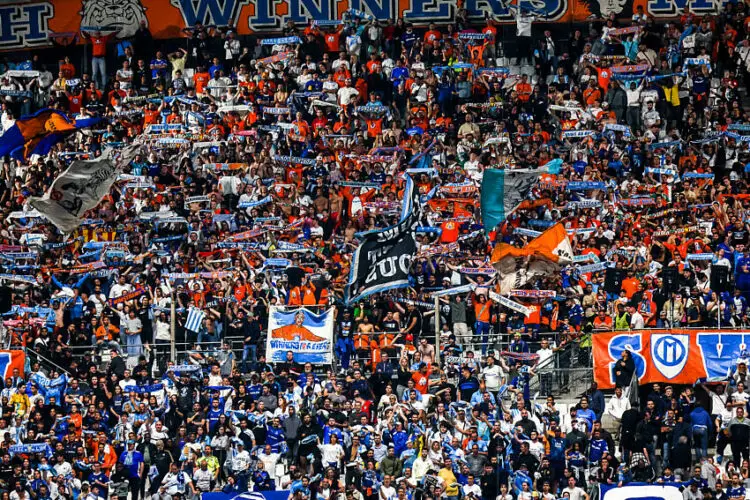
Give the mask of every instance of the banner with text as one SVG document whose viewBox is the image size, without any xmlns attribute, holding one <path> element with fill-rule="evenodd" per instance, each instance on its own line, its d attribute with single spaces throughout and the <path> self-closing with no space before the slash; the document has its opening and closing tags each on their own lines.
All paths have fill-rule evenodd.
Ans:
<svg viewBox="0 0 750 500">
<path fill-rule="evenodd" d="M 711 380 L 724 380 L 735 370 L 738 360 L 748 358 L 747 346 L 750 341 L 750 332 L 694 330 L 681 329 L 675 330 L 625 331 L 595 333 L 593 337 L 594 378 L 600 388 L 613 388 L 615 384 L 615 364 L 620 359 L 624 350 L 630 351 L 635 365 L 635 371 L 640 384 L 654 383 L 693 384 L 700 379 Z"/>
<path fill-rule="evenodd" d="M 304 308 L 288 310 L 272 307 L 270 313 L 268 330 L 266 356 L 271 363 L 287 362 L 287 352 L 293 353 L 295 363 L 331 364 L 332 358 L 334 315 L 334 310 L 330 309 L 321 314 L 316 314 Z"/>
<path fill-rule="evenodd" d="M 290 20 L 302 27 L 312 20 L 324 27 L 328 21 L 355 18 L 393 19 L 402 18 L 407 22 L 426 26 L 429 22 L 444 23 L 455 21 L 456 0 L 278 0 L 266 2 L 243 0 L 30 0 L 0 5 L 0 50 L 52 46 L 53 40 L 70 41 L 81 30 L 91 33 L 114 34 L 119 38 L 133 37 L 143 20 L 155 39 L 179 38 L 184 36 L 183 29 L 201 23 L 205 26 L 233 27 L 241 35 L 256 33 L 278 33 Z M 495 0 L 466 0 L 463 5 L 470 20 L 484 25 L 485 14 L 500 22 L 514 22 L 516 8 L 533 13 L 540 22 L 584 22 L 593 14 L 603 18 L 611 16 L 630 17 L 640 5 L 652 17 L 667 18 L 680 15 L 687 6 L 694 15 L 717 14 L 723 4 L 705 0 L 520 0 L 516 5 Z"/>
</svg>

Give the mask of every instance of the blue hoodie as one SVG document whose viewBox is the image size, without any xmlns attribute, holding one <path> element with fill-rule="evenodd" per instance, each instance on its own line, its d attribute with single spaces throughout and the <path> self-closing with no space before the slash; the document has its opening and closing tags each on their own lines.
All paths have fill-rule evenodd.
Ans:
<svg viewBox="0 0 750 500">
<path fill-rule="evenodd" d="M 697 406 L 690 414 L 690 418 L 691 422 L 693 428 L 698 427 L 703 427 L 709 430 L 711 423 L 711 418 L 705 409 L 701 406 Z"/>
</svg>

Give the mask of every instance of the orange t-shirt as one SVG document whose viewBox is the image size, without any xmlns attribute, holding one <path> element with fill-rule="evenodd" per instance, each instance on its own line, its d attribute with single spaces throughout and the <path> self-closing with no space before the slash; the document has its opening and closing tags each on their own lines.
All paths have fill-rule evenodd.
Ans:
<svg viewBox="0 0 750 500">
<path fill-rule="evenodd" d="M 481 303 L 476 301 L 474 304 L 475 315 L 478 321 L 486 323 L 490 323 L 490 314 L 491 304 L 488 302 Z"/>
<path fill-rule="evenodd" d="M 598 88 L 594 88 L 588 87 L 584 92 L 584 99 L 587 105 L 593 105 L 595 101 L 601 101 L 601 93 Z"/>
<path fill-rule="evenodd" d="M 289 292 L 288 305 L 293 306 L 297 306 L 302 305 L 300 294 L 300 290 L 299 287 L 293 287 Z"/>
<path fill-rule="evenodd" d="M 72 79 L 75 75 L 75 67 L 73 64 L 69 63 L 64 63 L 60 66 L 60 70 L 67 79 Z"/>
<path fill-rule="evenodd" d="M 200 73 L 196 73 L 193 78 L 195 89 L 196 94 L 202 94 L 207 84 L 210 80 L 210 74 L 207 72 Z"/>
<path fill-rule="evenodd" d="M 415 389 L 419 391 L 422 395 L 427 394 L 428 388 L 429 376 L 430 370 L 428 367 L 428 371 L 426 374 L 422 374 L 419 370 L 412 375 L 412 379 L 415 385 Z"/>
<path fill-rule="evenodd" d="M 109 36 L 91 37 L 92 45 L 92 57 L 106 57 L 106 45 L 112 35 L 107 35 Z"/>
<path fill-rule="evenodd" d="M 312 285 L 303 288 L 303 294 L 302 301 L 303 305 L 315 305 L 317 302 L 315 298 L 315 286 L 311 284 Z"/>
<path fill-rule="evenodd" d="M 158 110 L 154 110 L 146 109 L 144 112 L 144 126 L 152 124 L 157 124 L 160 114 Z"/>
<path fill-rule="evenodd" d="M 526 303 L 521 304 L 525 306 L 530 310 L 529 316 L 524 319 L 524 324 L 529 325 L 536 325 L 540 324 L 541 320 L 541 309 L 538 304 Z"/>
<path fill-rule="evenodd" d="M 485 26 L 481 31 L 482 33 L 491 35 L 491 39 L 489 40 L 493 40 L 496 38 L 497 34 L 497 29 L 493 26 Z"/>
<path fill-rule="evenodd" d="M 450 243 L 458 241 L 459 231 L 459 223 L 452 221 L 448 221 L 441 224 L 441 228 L 442 232 L 440 238 L 440 243 Z"/>
<path fill-rule="evenodd" d="M 367 124 L 368 137 L 372 138 L 376 138 L 378 136 L 382 133 L 382 127 L 383 119 L 381 118 L 379 119 L 374 119 L 366 120 Z"/>
<path fill-rule="evenodd" d="M 597 68 L 598 77 L 598 81 L 599 87 L 606 90 L 609 86 L 610 79 L 612 74 L 610 68 Z"/>
<path fill-rule="evenodd" d="M 528 83 L 519 82 L 515 89 L 518 95 L 519 99 L 523 102 L 527 102 L 530 98 L 532 91 L 532 86 Z"/>
<path fill-rule="evenodd" d="M 440 31 L 436 30 L 430 30 L 425 33 L 424 38 L 424 42 L 427 43 L 432 43 L 432 42 L 437 40 L 438 41 L 442 39 L 442 35 Z"/>
<path fill-rule="evenodd" d="M 325 36 L 325 43 L 326 47 L 329 52 L 338 52 L 340 45 L 340 32 L 335 32 L 333 33 L 327 33 Z"/>
<path fill-rule="evenodd" d="M 600 328 L 602 326 L 606 326 L 606 327 L 611 329 L 612 327 L 612 319 L 610 316 L 606 316 L 602 320 L 598 315 L 594 320 L 593 324 L 595 329 L 596 328 Z"/>
<path fill-rule="evenodd" d="M 637 291 L 639 280 L 633 277 L 634 278 L 626 278 L 622 283 L 622 289 L 626 291 L 626 297 L 630 300 Z"/>
</svg>

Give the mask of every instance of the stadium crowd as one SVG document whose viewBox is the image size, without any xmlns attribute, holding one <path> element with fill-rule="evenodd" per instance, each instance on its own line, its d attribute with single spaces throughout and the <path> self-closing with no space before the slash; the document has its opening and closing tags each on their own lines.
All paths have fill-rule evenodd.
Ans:
<svg viewBox="0 0 750 500">
<path fill-rule="evenodd" d="M 132 39 L 115 41 L 116 33 L 88 32 L 90 74 L 61 50 L 60 67 L 6 63 L 0 83 L 3 131 L 20 116 L 48 106 L 78 116 L 103 116 L 107 124 L 73 134 L 46 155 L 4 160 L 0 188 L 2 279 L 9 285 L 13 308 L 5 316 L 7 346 L 27 349 L 28 366 L 6 379 L 0 397 L 0 485 L 3 500 L 189 499 L 201 493 L 288 490 L 294 500 L 590 499 L 598 484 L 681 483 L 684 500 L 745 498 L 750 482 L 747 371 L 743 361 L 728 380 L 684 388 L 655 386 L 637 408 L 627 394 L 635 367 L 628 353 L 613 369 L 618 388 L 607 399 L 595 384 L 568 410 L 558 411 L 553 393 L 561 387 L 557 368 L 590 367 L 591 336 L 601 331 L 667 327 L 746 326 L 750 279 L 747 218 L 748 117 L 744 105 L 750 53 L 747 4 L 727 2 L 715 16 L 685 13 L 665 24 L 638 10 L 631 18 L 598 20 L 564 38 L 538 28 L 535 10 L 518 12 L 516 24 L 470 23 L 460 8 L 453 24 L 418 26 L 349 13 L 341 24 L 286 25 L 276 44 L 200 24 L 187 30 L 187 48 L 168 53 L 143 25 Z M 376 294 L 346 306 L 342 300 L 358 232 L 386 227 L 398 220 L 407 168 L 423 194 L 438 189 L 425 206 L 409 288 Z M 72 235 L 65 235 L 28 208 L 29 197 L 42 195 L 70 162 L 139 140 L 145 144 L 108 195 Z M 577 260 L 557 275 L 540 278 L 512 296 L 529 315 L 492 300 L 497 275 L 488 258 L 497 241 L 523 246 L 557 220 L 567 228 Z M 335 365 L 325 368 L 295 361 L 269 364 L 264 356 L 269 310 L 276 305 L 335 308 Z M 525 202 L 496 228 L 482 227 L 479 190 L 486 169 L 538 169 L 542 178 Z M 444 296 L 434 312 L 431 292 L 455 288 L 464 291 Z M 517 45 L 499 44 L 502 30 L 516 32 Z M 174 328 L 179 356 L 168 356 Z M 195 307 L 204 313 L 196 325 L 188 312 Z M 558 158 L 559 173 L 540 169 Z"/>
</svg>

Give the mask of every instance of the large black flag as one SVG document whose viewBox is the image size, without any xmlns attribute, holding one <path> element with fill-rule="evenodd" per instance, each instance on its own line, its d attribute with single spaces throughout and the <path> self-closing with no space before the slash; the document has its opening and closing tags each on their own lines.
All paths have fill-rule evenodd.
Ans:
<svg viewBox="0 0 750 500">
<path fill-rule="evenodd" d="M 418 193 L 411 178 L 407 176 L 404 198 L 404 205 L 399 223 L 383 230 L 369 232 L 359 235 L 361 243 L 353 256 L 349 280 L 345 296 L 347 305 L 372 294 L 398 288 L 409 287 L 409 273 L 416 251 L 415 231 L 419 221 L 421 212 Z"/>
</svg>

